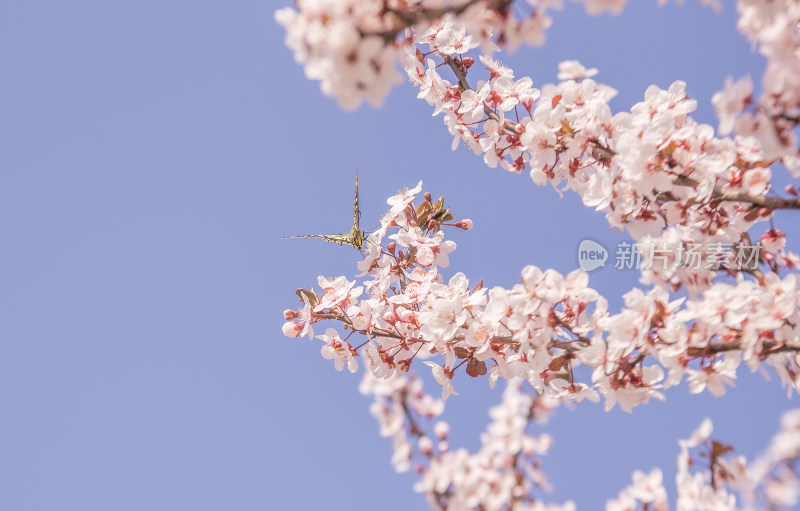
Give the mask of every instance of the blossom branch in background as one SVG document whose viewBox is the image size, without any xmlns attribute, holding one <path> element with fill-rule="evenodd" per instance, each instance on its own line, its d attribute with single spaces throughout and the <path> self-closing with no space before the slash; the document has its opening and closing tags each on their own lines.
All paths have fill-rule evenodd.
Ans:
<svg viewBox="0 0 800 511">
<path fill-rule="evenodd" d="M 545 504 L 541 494 L 551 491 L 541 458 L 553 447 L 553 440 L 548 434 L 532 435 L 529 431 L 534 424 L 545 425 L 560 402 L 535 393 L 520 379 L 510 380 L 503 393 L 501 403 L 489 410 L 491 421 L 481 437 L 481 447 L 474 453 L 450 445 L 450 425 L 441 419 L 445 407 L 444 402 L 426 393 L 419 378 L 412 373 L 395 375 L 385 379 L 378 379 L 368 372 L 363 376 L 360 392 L 373 397 L 371 412 L 378 422 L 382 436 L 393 438 L 392 464 L 398 472 L 412 470 L 419 477 L 414 489 L 423 494 L 433 510 L 479 509 L 483 511 L 521 510 L 574 511 L 576 506 L 570 501 L 560 504 Z M 679 442 L 680 450 L 677 460 L 675 507 L 680 511 L 721 510 L 769 510 L 790 509 L 799 503 L 798 460 L 800 456 L 800 409 L 786 412 L 781 419 L 781 429 L 773 438 L 765 453 L 751 462 L 740 455 L 734 455 L 734 448 L 710 437 L 714 428 L 708 418 L 688 438 Z M 670 508 L 662 471 L 656 467 L 648 473 L 637 471 L 632 475 L 632 483 L 605 504 L 606 511 L 662 511 Z"/>
<path fill-rule="evenodd" d="M 750 463 L 742 456 L 733 456 L 734 448 L 710 437 L 714 427 L 708 418 L 694 431 L 689 439 L 681 440 L 676 481 L 677 494 L 676 508 L 680 511 L 723 510 L 766 510 L 793 509 L 800 501 L 798 494 L 800 483 L 797 473 L 797 463 L 800 458 L 800 408 L 785 413 L 781 420 L 781 431 L 774 436 L 767 453 Z M 633 483 L 621 491 L 617 498 L 606 503 L 606 511 L 620 511 L 641 510 L 656 511 L 669 509 L 666 491 L 664 487 L 661 470 L 654 469 L 648 474 L 638 471 L 633 474 Z M 691 456 L 690 450 L 698 451 L 695 456 Z"/>
<path fill-rule="evenodd" d="M 510 381 L 504 390 L 501 403 L 489 411 L 491 421 L 481 439 L 482 447 L 474 454 L 462 448 L 452 449 L 449 442 L 450 426 L 439 418 L 444 410 L 444 402 L 424 392 L 421 380 L 412 373 L 395 375 L 385 379 L 378 379 L 366 372 L 359 391 L 374 398 L 371 411 L 379 423 L 382 436 L 392 438 L 394 450 L 392 464 L 398 472 L 412 469 L 419 478 L 414 489 L 423 494 L 433 510 L 478 509 L 485 511 L 500 511 L 506 509 L 546 509 L 550 511 L 574 511 L 574 504 L 568 502 L 563 505 L 549 504 L 545 508 L 538 493 L 551 490 L 539 458 L 552 448 L 552 439 L 548 434 L 532 435 L 527 432 L 533 422 L 544 424 L 558 404 L 557 400 L 536 395 L 528 385 L 526 390 L 521 380 Z"/>
</svg>

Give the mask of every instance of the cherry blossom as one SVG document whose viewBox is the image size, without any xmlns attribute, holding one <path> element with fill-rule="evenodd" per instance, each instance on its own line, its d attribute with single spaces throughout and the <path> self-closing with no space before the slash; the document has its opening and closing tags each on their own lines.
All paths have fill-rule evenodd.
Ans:
<svg viewBox="0 0 800 511">
<path fill-rule="evenodd" d="M 712 96 L 712 102 L 720 119 L 719 132 L 722 135 L 728 135 L 733 131 L 735 123 L 736 116 L 744 110 L 752 101 L 753 87 L 752 81 L 749 76 L 740 79 L 735 82 L 729 77 L 725 83 L 725 88 Z"/>
<path fill-rule="evenodd" d="M 341 371 L 346 364 L 348 369 L 351 373 L 355 373 L 358 369 L 358 361 L 355 359 L 353 347 L 340 339 L 338 333 L 335 329 L 329 328 L 324 335 L 316 336 L 326 343 L 321 350 L 323 358 L 334 361 L 334 364 L 337 371 Z"/>
<path fill-rule="evenodd" d="M 325 290 L 325 294 L 321 298 L 318 305 L 314 308 L 314 312 L 318 312 L 323 309 L 333 307 L 343 301 L 356 298 L 362 293 L 363 288 L 359 287 L 353 289 L 354 281 L 348 281 L 341 276 L 334 279 L 328 279 L 323 277 L 319 277 L 318 282 L 321 288 Z"/>
</svg>

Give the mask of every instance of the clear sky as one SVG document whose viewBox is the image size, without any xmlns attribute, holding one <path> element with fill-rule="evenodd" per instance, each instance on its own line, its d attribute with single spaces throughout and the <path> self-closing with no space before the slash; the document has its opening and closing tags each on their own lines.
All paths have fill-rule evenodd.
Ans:
<svg viewBox="0 0 800 511">
<path fill-rule="evenodd" d="M 561 200 L 551 187 L 537 188 L 529 178 L 486 168 L 481 159 L 461 149 L 451 153 L 449 134 L 408 83 L 396 88 L 383 108 L 343 112 L 296 65 L 272 16 L 280 1 L 6 2 L 0 9 L 0 52 L 3 72 L 0 104 L 0 508 L 11 510 L 222 510 L 295 509 L 402 510 L 426 508 L 412 488 L 413 476 L 393 474 L 389 440 L 379 438 L 366 398 L 357 393 L 358 376 L 338 372 L 319 355 L 320 341 L 290 340 L 281 335 L 282 311 L 297 304 L 295 288 L 314 286 L 318 275 L 354 277 L 358 251 L 314 240 L 282 240 L 282 235 L 347 231 L 355 166 L 360 165 L 362 224 L 376 225 L 387 197 L 423 178 L 425 190 L 445 197 L 457 216 L 474 220 L 474 231 L 447 232 L 459 244 L 445 275 L 463 270 L 473 283 L 511 287 L 528 263 L 566 273 L 575 268 L 577 243 L 588 236 L 611 246 L 624 239 L 570 193 Z M 717 126 L 709 100 L 727 77 L 751 73 L 758 84 L 763 61 L 736 32 L 733 8 L 719 14 L 696 5 L 657 7 L 654 1 L 635 1 L 619 16 L 588 17 L 572 2 L 556 16 L 543 49 L 523 49 L 506 61 L 537 85 L 556 80 L 557 62 L 571 58 L 601 70 L 596 78 L 618 89 L 613 109 L 629 109 L 652 83 L 664 87 L 681 78 L 699 104 L 696 119 Z M 662 466 L 672 491 L 677 444 L 708 414 L 715 420 L 717 437 L 753 457 L 776 429 L 779 414 L 793 405 L 777 382 L 744 373 L 726 397 L 689 396 L 685 384 L 667 393 L 668 401 L 637 408 L 632 415 L 590 404 L 558 411 L 548 427 L 556 446 L 543 462 L 556 489 L 546 500 L 574 499 L 581 509 L 599 509 L 629 482 L 632 470 Z M 454 383 L 461 395 L 447 401 L 455 444 L 474 448 L 500 393 L 462 375 Z M 591 273 L 591 285 L 606 295 L 615 311 L 638 276 L 608 268 Z M 797 219 L 779 214 L 783 229 Z"/>
</svg>

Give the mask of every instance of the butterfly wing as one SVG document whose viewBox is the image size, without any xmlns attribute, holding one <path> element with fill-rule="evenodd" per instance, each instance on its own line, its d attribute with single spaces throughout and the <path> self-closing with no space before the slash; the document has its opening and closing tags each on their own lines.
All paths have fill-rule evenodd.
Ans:
<svg viewBox="0 0 800 511">
<path fill-rule="evenodd" d="M 359 231 L 359 222 L 360 218 L 359 201 L 358 191 L 359 177 L 359 169 L 357 166 L 357 174 L 355 183 L 354 204 L 354 210 L 353 231 Z"/>
<path fill-rule="evenodd" d="M 355 183 L 354 204 L 354 212 L 353 227 L 349 235 L 352 239 L 348 243 L 360 250 L 363 245 L 364 236 L 364 232 L 360 230 L 359 222 L 360 218 L 359 201 L 358 187 L 359 179 L 359 169 L 357 166 L 357 174 Z"/>
<path fill-rule="evenodd" d="M 346 243 L 352 245 L 352 235 L 336 234 L 314 234 L 310 235 L 285 236 L 284 239 L 297 238 L 316 238 L 321 239 L 328 242 L 340 244 L 341 245 Z"/>
</svg>

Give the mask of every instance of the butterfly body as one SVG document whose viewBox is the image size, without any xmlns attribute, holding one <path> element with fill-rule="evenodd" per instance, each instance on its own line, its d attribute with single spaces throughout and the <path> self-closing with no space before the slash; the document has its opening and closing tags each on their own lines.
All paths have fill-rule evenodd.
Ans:
<svg viewBox="0 0 800 511">
<path fill-rule="evenodd" d="M 354 213 L 353 226 L 351 230 L 348 234 L 318 234 L 291 236 L 284 237 L 285 239 L 292 238 L 318 238 L 331 243 L 336 243 L 340 245 L 347 244 L 352 246 L 360 250 L 362 248 L 364 240 L 364 231 L 360 230 L 359 223 L 360 215 L 358 193 L 358 167 L 355 185 L 354 204 Z"/>
</svg>

